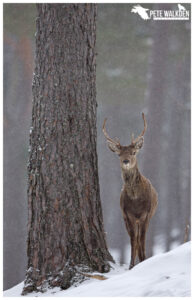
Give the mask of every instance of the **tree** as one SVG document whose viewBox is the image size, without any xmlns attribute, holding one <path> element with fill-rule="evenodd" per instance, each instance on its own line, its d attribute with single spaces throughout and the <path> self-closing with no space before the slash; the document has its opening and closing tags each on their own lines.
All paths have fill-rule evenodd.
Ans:
<svg viewBox="0 0 194 300">
<path fill-rule="evenodd" d="M 157 230 L 161 223 L 161 218 L 164 218 L 160 209 L 162 200 L 167 202 L 164 187 L 166 183 L 166 179 L 164 175 L 164 169 L 165 167 L 163 159 L 166 150 L 165 143 L 161 143 L 162 138 L 166 139 L 166 133 L 164 133 L 165 113 L 166 108 L 165 104 L 167 85 L 167 70 L 169 46 L 169 22 L 158 21 L 152 25 L 152 38 L 153 44 L 152 48 L 150 65 L 147 100 L 146 101 L 149 116 L 148 119 L 148 126 L 149 130 L 145 140 L 145 152 L 143 157 L 145 174 L 150 178 L 158 194 L 159 205 L 156 211 L 156 215 L 151 222 L 149 230 L 148 229 L 147 245 L 149 245 L 147 252 L 148 257 L 153 255 L 154 238 L 159 230 Z M 170 9 L 169 4 L 155 4 L 154 9 Z M 166 203 L 166 211 L 168 208 L 168 203 Z"/>
<path fill-rule="evenodd" d="M 176 243 L 183 243 L 184 239 L 184 229 L 190 218 L 190 112 L 190 39 L 190 26 L 189 21 L 182 22 L 178 21 L 171 22 L 154 21 L 152 35 L 153 44 L 152 48 L 147 99 L 147 107 L 149 116 L 148 121 L 148 132 L 145 142 L 144 168 L 146 176 L 148 174 L 159 195 L 159 204 L 156 215 L 152 223 L 148 232 L 148 239 L 147 243 L 149 256 L 153 255 L 153 248 L 154 244 L 166 251 L 170 250 Z M 155 9 L 176 9 L 177 5 L 169 4 L 154 4 Z M 153 240 L 157 237 L 157 241 Z"/>
<path fill-rule="evenodd" d="M 109 261 L 114 261 L 107 248 L 103 224 L 98 177 L 96 145 L 96 97 L 95 80 L 96 73 L 95 52 L 96 30 L 96 4 L 37 4 L 38 16 L 37 21 L 35 69 L 32 89 L 33 93 L 32 125 L 30 136 L 30 154 L 28 168 L 28 232 L 27 247 L 28 263 L 23 294 L 33 291 L 43 290 L 48 286 L 58 286 L 65 289 L 77 281 L 83 280 L 83 276 L 76 272 L 77 267 L 81 270 L 105 272 L 109 272 L 110 266 Z"/>
</svg>

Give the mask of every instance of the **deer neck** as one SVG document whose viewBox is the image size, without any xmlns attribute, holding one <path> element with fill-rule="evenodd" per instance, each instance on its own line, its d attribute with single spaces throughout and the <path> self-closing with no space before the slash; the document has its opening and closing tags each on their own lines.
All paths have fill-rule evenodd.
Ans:
<svg viewBox="0 0 194 300">
<path fill-rule="evenodd" d="M 124 185 L 130 187 L 134 187 L 139 184 L 141 179 L 141 175 L 138 169 L 137 162 L 136 165 L 132 168 L 128 170 L 122 170 L 122 175 L 124 183 Z"/>
</svg>

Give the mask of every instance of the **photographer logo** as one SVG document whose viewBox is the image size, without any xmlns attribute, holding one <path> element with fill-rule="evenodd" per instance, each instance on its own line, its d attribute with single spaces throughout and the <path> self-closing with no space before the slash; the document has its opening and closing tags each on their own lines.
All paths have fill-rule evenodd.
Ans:
<svg viewBox="0 0 194 300">
<path fill-rule="evenodd" d="M 153 10 L 146 8 L 145 8 L 140 5 L 134 5 L 132 9 L 131 8 L 131 12 L 137 14 L 144 20 L 189 20 L 190 14 L 189 10 L 186 10 L 186 9 L 183 5 L 179 4 L 177 4 L 177 9 L 175 10 Z"/>
</svg>

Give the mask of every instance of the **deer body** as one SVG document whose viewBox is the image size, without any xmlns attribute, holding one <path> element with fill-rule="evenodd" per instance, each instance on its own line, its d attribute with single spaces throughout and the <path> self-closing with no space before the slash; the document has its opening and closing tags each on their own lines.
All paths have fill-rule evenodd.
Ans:
<svg viewBox="0 0 194 300">
<path fill-rule="evenodd" d="M 126 228 L 131 240 L 131 256 L 130 269 L 134 266 L 136 257 L 138 255 L 140 261 L 145 260 L 145 244 L 146 232 L 148 228 L 149 222 L 151 218 L 154 214 L 157 207 L 157 194 L 154 188 L 148 179 L 140 173 L 137 164 L 136 156 L 139 150 L 143 144 L 143 136 L 145 132 L 147 125 L 143 114 L 144 124 L 144 129 L 142 133 L 136 140 L 132 139 L 132 143 L 128 146 L 121 146 L 119 142 L 111 139 L 106 132 L 105 125 L 104 121 L 103 131 L 108 141 L 108 145 L 111 151 L 115 152 L 119 155 L 123 181 L 124 183 L 121 193 L 120 200 L 120 204 Z"/>
<path fill-rule="evenodd" d="M 146 232 L 151 218 L 155 212 L 157 205 L 157 194 L 155 190 L 148 179 L 141 175 L 137 167 L 127 172 L 123 172 L 123 177 L 124 183 L 121 194 L 120 200 L 120 204 L 121 208 L 127 231 L 131 239 L 131 257 L 130 268 L 134 267 L 136 256 L 138 255 L 140 261 L 142 261 L 146 258 L 145 253 L 145 244 Z"/>
</svg>

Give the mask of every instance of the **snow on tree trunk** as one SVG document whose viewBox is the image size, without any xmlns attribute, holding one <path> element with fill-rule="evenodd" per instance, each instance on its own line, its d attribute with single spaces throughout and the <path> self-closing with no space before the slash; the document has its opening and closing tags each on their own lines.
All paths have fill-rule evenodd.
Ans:
<svg viewBox="0 0 194 300">
<path fill-rule="evenodd" d="M 107 248 L 104 231 L 98 179 L 96 144 L 96 88 L 95 84 L 96 76 L 95 46 L 96 36 L 96 4 L 38 4 L 35 69 L 33 83 L 33 99 L 32 122 L 30 137 L 30 155 L 28 169 L 28 237 L 27 244 L 28 266 L 23 294 L 36 290 L 43 290 L 47 286 L 59 286 L 65 289 L 72 285 L 75 281 L 81 280 L 81 275 L 76 274 L 75 265 L 82 270 L 87 270 L 103 272 L 108 272 L 110 268 L 109 262 L 113 260 Z"/>
</svg>

